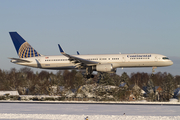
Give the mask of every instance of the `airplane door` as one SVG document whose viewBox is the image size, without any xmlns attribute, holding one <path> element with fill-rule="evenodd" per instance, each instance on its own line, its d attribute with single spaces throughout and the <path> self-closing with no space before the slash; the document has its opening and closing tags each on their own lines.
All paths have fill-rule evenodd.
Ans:
<svg viewBox="0 0 180 120">
<path fill-rule="evenodd" d="M 158 61 L 158 59 L 156 55 L 155 57 L 155 61 Z"/>
<path fill-rule="evenodd" d="M 123 62 L 127 61 L 126 60 L 125 56 L 123 56 L 122 59 Z"/>
</svg>

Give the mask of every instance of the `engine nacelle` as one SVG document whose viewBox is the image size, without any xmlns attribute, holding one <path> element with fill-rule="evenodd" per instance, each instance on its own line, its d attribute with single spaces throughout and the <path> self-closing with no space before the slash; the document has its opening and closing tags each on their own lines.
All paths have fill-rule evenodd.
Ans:
<svg viewBox="0 0 180 120">
<path fill-rule="evenodd" d="M 113 69 L 113 65 L 109 63 L 105 64 L 100 64 L 95 66 L 95 70 L 101 72 L 107 72 L 111 73 L 112 72 L 116 72 L 116 69 Z"/>
</svg>

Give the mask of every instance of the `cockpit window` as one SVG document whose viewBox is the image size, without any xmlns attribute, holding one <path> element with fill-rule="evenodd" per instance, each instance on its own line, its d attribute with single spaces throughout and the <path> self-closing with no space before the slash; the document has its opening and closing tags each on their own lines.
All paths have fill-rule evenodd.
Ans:
<svg viewBox="0 0 180 120">
<path fill-rule="evenodd" d="M 164 57 L 161 59 L 165 60 L 169 60 L 169 58 L 168 57 Z"/>
</svg>

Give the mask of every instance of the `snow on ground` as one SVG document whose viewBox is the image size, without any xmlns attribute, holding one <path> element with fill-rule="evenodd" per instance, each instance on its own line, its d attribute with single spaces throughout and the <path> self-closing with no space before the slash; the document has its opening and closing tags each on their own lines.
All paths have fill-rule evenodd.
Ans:
<svg viewBox="0 0 180 120">
<path fill-rule="evenodd" d="M 0 119 L 6 120 L 7 119 L 16 119 L 21 120 L 19 119 L 28 120 L 48 120 L 46 119 L 55 120 L 84 120 L 86 116 L 84 115 L 61 115 L 45 114 L 46 115 L 42 114 L 0 114 Z M 180 118 L 179 116 L 130 116 L 114 115 L 88 115 L 89 120 L 179 120 Z"/>
<path fill-rule="evenodd" d="M 180 120 L 180 114 L 179 116 L 180 106 L 172 105 L 173 106 L 165 105 L 121 105 L 99 104 L 52 104 L 24 103 L 0 103 L 0 119 L 6 120 L 10 119 L 35 120 L 43 120 L 47 119 L 56 120 L 84 120 L 85 117 L 88 116 L 90 120 L 155 120 L 153 119 L 162 120 Z"/>
</svg>

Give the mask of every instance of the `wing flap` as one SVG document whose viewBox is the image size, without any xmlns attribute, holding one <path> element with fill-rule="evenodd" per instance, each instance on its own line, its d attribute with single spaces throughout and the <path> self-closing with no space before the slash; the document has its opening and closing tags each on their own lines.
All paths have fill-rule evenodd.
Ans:
<svg viewBox="0 0 180 120">
<path fill-rule="evenodd" d="M 69 58 L 68 60 L 75 64 L 79 63 L 81 63 L 77 65 L 80 66 L 78 65 L 84 66 L 90 66 L 100 64 L 97 62 L 88 60 L 73 56 L 65 53 L 61 46 L 58 44 L 60 52 L 61 52 L 61 54 Z"/>
</svg>

